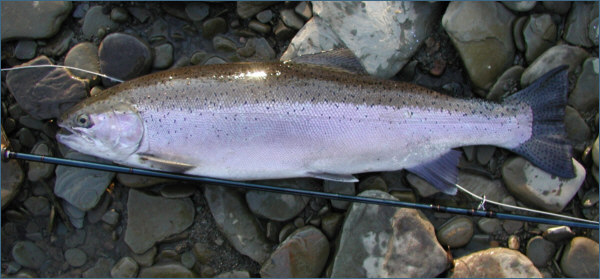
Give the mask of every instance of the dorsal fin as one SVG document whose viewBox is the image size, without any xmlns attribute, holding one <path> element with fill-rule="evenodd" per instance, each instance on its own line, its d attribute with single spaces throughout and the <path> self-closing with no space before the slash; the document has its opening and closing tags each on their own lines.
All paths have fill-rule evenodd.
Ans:
<svg viewBox="0 0 600 279">
<path fill-rule="evenodd" d="M 313 54 L 308 54 L 296 57 L 289 60 L 294 63 L 305 64 L 310 64 L 322 66 L 340 70 L 358 74 L 367 74 L 363 67 L 360 63 L 359 59 L 352 53 L 352 51 L 346 48 L 339 48 L 341 49 L 336 49 Z"/>
</svg>

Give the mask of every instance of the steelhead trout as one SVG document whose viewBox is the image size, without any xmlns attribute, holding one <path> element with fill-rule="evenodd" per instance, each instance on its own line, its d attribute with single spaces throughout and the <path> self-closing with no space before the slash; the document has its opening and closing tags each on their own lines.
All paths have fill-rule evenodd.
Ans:
<svg viewBox="0 0 600 279">
<path fill-rule="evenodd" d="M 574 177 L 570 145 L 566 143 L 563 120 L 567 93 L 567 73 L 565 67 L 552 70 L 527 88 L 507 98 L 502 104 L 476 100 L 456 99 L 413 84 L 384 80 L 332 67 L 312 64 L 277 63 L 243 63 L 188 67 L 150 74 L 109 88 L 99 95 L 88 98 L 65 113 L 59 121 L 59 126 L 66 130 L 57 135 L 58 141 L 80 152 L 107 159 L 123 165 L 235 180 L 275 179 L 297 177 L 313 177 L 338 181 L 356 181 L 352 174 L 366 172 L 406 169 L 420 176 L 448 194 L 456 194 L 457 165 L 460 153 L 451 149 L 469 145 L 494 145 L 514 151 L 549 173 L 563 177 Z"/>
</svg>

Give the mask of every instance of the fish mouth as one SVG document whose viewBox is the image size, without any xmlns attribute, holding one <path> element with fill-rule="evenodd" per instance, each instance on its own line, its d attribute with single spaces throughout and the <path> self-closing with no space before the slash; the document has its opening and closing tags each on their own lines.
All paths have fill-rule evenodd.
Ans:
<svg viewBox="0 0 600 279">
<path fill-rule="evenodd" d="M 60 142 L 70 147 L 80 145 L 84 143 L 93 143 L 94 142 L 91 138 L 77 130 L 62 123 L 58 123 L 58 125 L 61 129 L 56 133 L 56 139 Z"/>
</svg>

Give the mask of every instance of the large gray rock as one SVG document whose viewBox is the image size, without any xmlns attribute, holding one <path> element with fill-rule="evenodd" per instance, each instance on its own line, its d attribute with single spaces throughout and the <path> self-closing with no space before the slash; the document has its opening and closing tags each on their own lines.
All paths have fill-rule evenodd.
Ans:
<svg viewBox="0 0 600 279">
<path fill-rule="evenodd" d="M 18 193 L 21 185 L 25 177 L 22 169 L 17 160 L 12 160 L 0 163 L 1 171 L 1 200 L 2 208 L 3 210 Z"/>
<path fill-rule="evenodd" d="M 40 119 L 57 118 L 65 111 L 87 96 L 87 82 L 73 77 L 69 71 L 61 68 L 35 68 L 31 69 L 14 70 L 7 74 L 6 81 L 9 89 L 23 110 L 32 116 Z M 20 66 L 37 65 L 52 65 L 51 61 L 46 56 L 41 56 L 33 60 L 23 64 Z"/>
<path fill-rule="evenodd" d="M 565 179 L 550 174 L 534 166 L 528 161 L 521 157 L 515 157 L 506 161 L 502 168 L 502 173 L 503 179 L 508 189 L 515 197 L 524 202 L 542 209 L 554 212 L 560 212 L 576 194 L 585 180 L 586 172 L 583 166 L 573 158 L 573 164 L 575 171 L 575 177 L 571 179 Z"/>
<path fill-rule="evenodd" d="M 569 277 L 582 278 L 588 277 L 591 278 L 599 278 L 599 246 L 597 242 L 585 237 L 574 237 L 566 247 L 561 258 L 560 263 L 563 272 Z"/>
<path fill-rule="evenodd" d="M 556 38 L 557 28 L 549 14 L 533 14 L 525 24 L 523 32 L 524 40 L 526 44 L 526 54 L 525 52 L 526 59 L 529 63 L 533 62 L 536 58 L 546 50 L 555 44 Z"/>
<path fill-rule="evenodd" d="M 575 87 L 569 96 L 568 103 L 580 112 L 585 113 L 598 108 L 599 96 L 598 92 L 599 74 L 599 61 L 598 57 L 590 57 L 584 61 L 582 71 L 579 76 Z"/>
<path fill-rule="evenodd" d="M 446 270 L 447 260 L 446 252 L 437 241 L 432 224 L 416 209 L 398 208 L 367 204 L 354 203 L 350 208 L 342 229 L 332 268 L 331 277 L 434 277 Z M 362 192 L 360 196 L 397 200 L 392 195 L 376 190 Z"/>
<path fill-rule="evenodd" d="M 124 240 L 133 252 L 139 254 L 143 253 L 153 247 L 155 243 L 161 241 L 171 235 L 179 233 L 188 228 L 192 223 L 194 218 L 195 212 L 193 204 L 189 198 L 181 199 L 169 199 L 158 196 L 153 196 L 138 190 L 130 189 L 127 205 L 128 212 L 127 225 Z"/>
<path fill-rule="evenodd" d="M 62 23 L 68 16 L 72 8 L 72 3 L 69 1 L 8 1 L 2 3 L 1 10 L 1 41 L 21 38 L 38 39 L 50 38 L 58 32 Z"/>
<path fill-rule="evenodd" d="M 571 76 L 574 72 L 589 55 L 584 49 L 577 47 L 565 44 L 563 45 L 559 45 L 552 47 L 539 56 L 530 66 L 526 68 L 521 77 L 521 87 L 524 88 L 549 71 L 561 65 L 569 65 L 568 71 Z"/>
<path fill-rule="evenodd" d="M 321 273 L 327 262 L 329 251 L 329 243 L 326 236 L 318 229 L 312 226 L 305 226 L 295 231 L 282 243 L 276 249 L 262 267 L 260 271 L 261 277 L 265 278 L 269 277 L 300 277 L 305 278 L 316 277 L 320 277 Z"/>
<path fill-rule="evenodd" d="M 466 68 L 471 80 L 475 86 L 484 89 L 489 89 L 500 75 L 512 64 L 515 51 L 512 35 L 511 24 L 514 19 L 514 15 L 501 4 L 496 2 L 451 2 L 448 7 L 442 19 L 442 24 L 458 51 Z"/>
<path fill-rule="evenodd" d="M 294 37 L 280 59 L 282 61 L 290 60 L 295 57 L 307 54 L 317 53 L 342 47 L 343 45 L 342 41 L 338 38 L 334 31 L 330 28 L 328 24 L 319 17 L 313 17 L 302 27 Z"/>
<path fill-rule="evenodd" d="M 293 218 L 304 209 L 309 200 L 309 197 L 294 195 L 290 195 L 261 191 L 248 191 L 245 196 L 249 209 L 255 214 L 261 217 L 277 221 L 286 221 Z M 291 188 L 309 190 L 317 190 L 319 185 L 317 180 L 313 179 L 300 179 L 271 180 L 267 181 L 258 181 L 257 183 L 287 188 Z"/>
<path fill-rule="evenodd" d="M 410 59 L 422 43 L 429 35 L 430 30 L 439 19 L 441 5 L 437 3 L 415 2 L 317 2 L 313 2 L 313 13 L 323 19 L 340 39 L 360 60 L 362 65 L 369 74 L 384 78 L 388 78 L 395 75 Z"/>
<path fill-rule="evenodd" d="M 114 177 L 116 173 L 81 168 L 62 166 L 58 166 L 55 171 L 56 177 L 54 192 L 57 196 L 62 198 L 72 205 L 83 211 L 89 210 L 95 207 Z M 68 152 L 64 157 L 69 159 L 73 159 L 93 162 L 108 163 L 104 160 L 76 152 Z"/>
<path fill-rule="evenodd" d="M 454 260 L 454 268 L 449 277 L 454 278 L 508 278 L 541 278 L 542 275 L 529 259 L 524 255 L 517 251 L 505 248 L 491 248 L 483 251 L 476 252 Z"/>
<path fill-rule="evenodd" d="M 591 47 L 594 45 L 588 35 L 588 26 L 592 20 L 598 17 L 598 3 L 582 1 L 577 1 L 573 3 L 565 25 L 565 31 L 563 37 L 566 41 L 572 44 L 585 47 Z"/>
<path fill-rule="evenodd" d="M 272 249 L 266 238 L 264 233 L 261 229 L 260 225 L 248 208 L 243 198 L 240 193 L 223 187 L 212 185 L 206 185 L 204 193 L 205 197 L 217 226 L 229 241 L 230 244 L 240 253 L 249 257 L 259 263 L 263 263 L 269 256 Z"/>
</svg>

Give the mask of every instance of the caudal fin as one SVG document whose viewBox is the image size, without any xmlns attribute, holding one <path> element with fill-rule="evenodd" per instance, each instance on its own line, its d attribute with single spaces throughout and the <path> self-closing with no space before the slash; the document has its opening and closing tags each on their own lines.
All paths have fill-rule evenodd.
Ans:
<svg viewBox="0 0 600 279">
<path fill-rule="evenodd" d="M 530 139 L 512 150 L 514 152 L 524 157 L 538 167 L 551 174 L 566 178 L 572 178 L 575 176 L 572 161 L 572 148 L 566 138 L 564 123 L 565 109 L 567 101 L 568 83 L 567 66 L 560 66 L 550 71 L 538 79 L 528 87 L 505 99 L 505 103 L 527 103 L 531 108 L 533 116 L 532 133 Z"/>
</svg>

